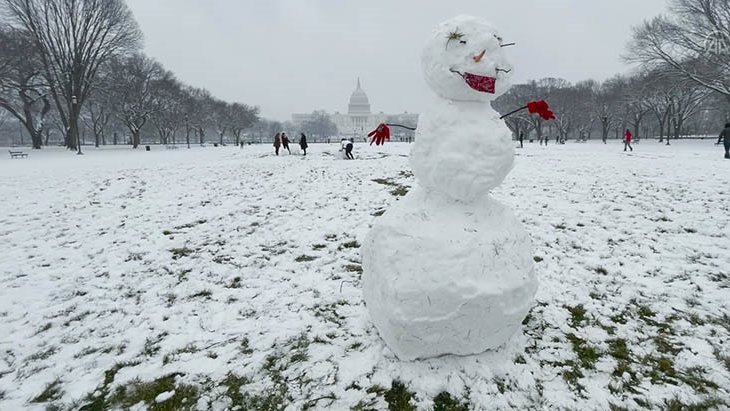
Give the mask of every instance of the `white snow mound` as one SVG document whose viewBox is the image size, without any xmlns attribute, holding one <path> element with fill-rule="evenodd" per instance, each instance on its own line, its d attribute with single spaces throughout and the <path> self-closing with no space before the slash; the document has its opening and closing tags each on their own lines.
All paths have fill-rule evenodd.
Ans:
<svg viewBox="0 0 730 411">
<path fill-rule="evenodd" d="M 500 347 L 517 331 L 530 308 L 537 288 L 529 236 L 511 211 L 505 206 L 490 197 L 468 204 L 455 202 L 436 193 L 417 188 L 378 220 L 366 239 L 363 249 L 363 294 L 373 321 L 387 344 L 401 360 L 423 359 L 448 354 L 469 355 Z"/>
<path fill-rule="evenodd" d="M 419 184 L 425 188 L 443 193 L 455 200 L 472 201 L 480 199 L 502 183 L 513 167 L 515 152 L 510 131 L 494 110 L 484 103 L 454 102 L 440 99 L 429 111 L 420 117 L 415 143 L 410 154 L 410 163 Z"/>
</svg>

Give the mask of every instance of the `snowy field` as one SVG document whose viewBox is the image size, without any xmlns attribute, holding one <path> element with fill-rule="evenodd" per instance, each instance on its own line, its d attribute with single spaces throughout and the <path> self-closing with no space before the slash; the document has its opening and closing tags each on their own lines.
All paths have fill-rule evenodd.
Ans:
<svg viewBox="0 0 730 411">
<path fill-rule="evenodd" d="M 494 196 L 514 208 L 532 237 L 540 288 L 535 306 L 519 332 L 504 349 L 471 357 L 448 357 L 412 363 L 400 363 L 378 338 L 361 300 L 359 247 L 370 225 L 415 183 L 407 163 L 408 144 L 391 144 L 381 149 L 356 146 L 357 161 L 344 161 L 335 145 L 311 145 L 309 156 L 272 156 L 273 147 L 261 146 L 142 151 L 89 149 L 83 158 L 55 149 L 33 152 L 26 161 L 0 156 L 0 245 L 0 410 L 100 410 L 104 409 L 197 410 L 329 410 L 674 409 L 728 409 L 730 402 L 730 163 L 722 158 L 722 151 L 708 140 L 663 145 L 644 140 L 628 155 L 618 142 L 541 146 L 530 144 L 518 153 L 515 170 Z"/>
</svg>

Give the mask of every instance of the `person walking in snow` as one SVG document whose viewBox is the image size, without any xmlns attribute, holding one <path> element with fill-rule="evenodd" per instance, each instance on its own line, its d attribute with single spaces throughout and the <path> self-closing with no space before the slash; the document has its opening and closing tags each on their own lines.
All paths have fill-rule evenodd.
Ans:
<svg viewBox="0 0 730 411">
<path fill-rule="evenodd" d="M 281 146 L 282 141 L 281 138 L 281 134 L 279 133 L 277 133 L 274 138 L 274 142 L 273 145 L 275 148 L 276 154 L 278 157 L 279 153 L 279 150 Z"/>
<path fill-rule="evenodd" d="M 283 148 L 287 150 L 290 155 L 291 155 L 291 151 L 289 147 L 289 140 L 285 133 L 283 131 L 281 134 L 281 140 Z"/>
<path fill-rule="evenodd" d="M 308 147 L 306 136 L 304 133 L 301 133 L 300 135 L 300 139 L 299 144 L 305 156 L 307 155 L 306 151 Z"/>
<path fill-rule="evenodd" d="M 632 138 L 633 138 L 632 134 L 628 128 L 625 133 L 624 143 L 625 143 L 624 151 L 627 151 L 627 148 L 633 151 L 633 147 L 631 146 Z"/>
<path fill-rule="evenodd" d="M 524 140 L 524 133 L 521 131 L 519 135 L 520 148 L 524 148 L 523 142 Z"/>
<path fill-rule="evenodd" d="M 724 128 L 720 134 L 717 143 L 719 145 L 721 141 L 725 140 L 724 141 L 725 154 L 724 158 L 726 159 L 730 159 L 730 123 L 726 123 Z"/>
</svg>

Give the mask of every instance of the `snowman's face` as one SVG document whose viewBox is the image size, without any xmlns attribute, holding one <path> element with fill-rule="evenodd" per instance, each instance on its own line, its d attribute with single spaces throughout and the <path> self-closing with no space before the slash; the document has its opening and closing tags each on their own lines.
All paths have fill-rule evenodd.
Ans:
<svg viewBox="0 0 730 411">
<path fill-rule="evenodd" d="M 427 83 L 440 96 L 447 99 L 459 101 L 491 101 L 506 92 L 511 86 L 512 67 L 504 55 L 504 41 L 496 30 L 485 20 L 470 16 L 458 16 L 443 23 L 437 28 L 422 55 L 422 65 Z"/>
</svg>

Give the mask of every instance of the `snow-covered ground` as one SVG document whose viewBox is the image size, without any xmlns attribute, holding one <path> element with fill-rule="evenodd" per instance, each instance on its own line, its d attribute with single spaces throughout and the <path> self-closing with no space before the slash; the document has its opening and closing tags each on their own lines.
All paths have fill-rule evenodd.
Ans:
<svg viewBox="0 0 730 411">
<path fill-rule="evenodd" d="M 532 237 L 540 286 L 536 304 L 519 333 L 501 350 L 470 357 L 449 357 L 410 363 L 399 362 L 379 339 L 362 302 L 359 246 L 373 221 L 415 183 L 407 161 L 408 144 L 391 144 L 383 148 L 356 146 L 357 161 L 344 161 L 336 146 L 312 145 L 309 156 L 272 156 L 273 147 L 259 146 L 142 151 L 89 149 L 84 157 L 53 149 L 32 153 L 27 161 L 0 157 L 0 245 L 0 410 L 65 409 L 324 409 L 438 409 L 633 409 L 697 404 L 721 409 L 730 406 L 730 164 L 710 141 L 674 142 L 670 147 L 643 140 L 630 154 L 617 142 L 540 146 L 531 143 L 518 152 L 515 170 L 493 196 L 513 207 Z"/>
</svg>

